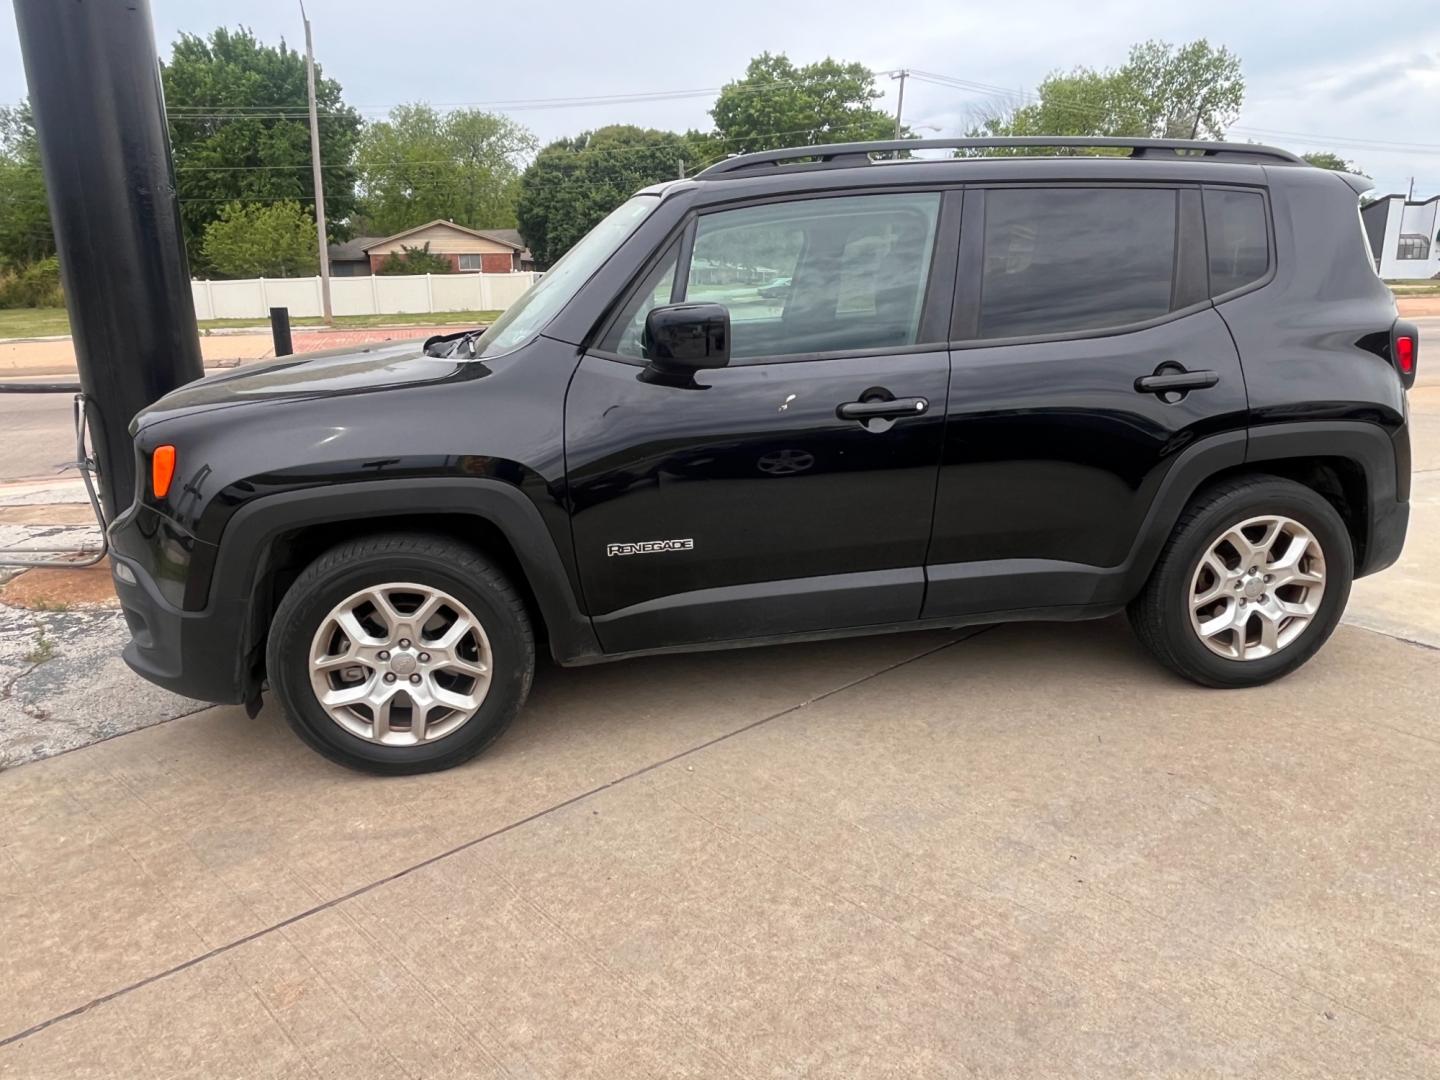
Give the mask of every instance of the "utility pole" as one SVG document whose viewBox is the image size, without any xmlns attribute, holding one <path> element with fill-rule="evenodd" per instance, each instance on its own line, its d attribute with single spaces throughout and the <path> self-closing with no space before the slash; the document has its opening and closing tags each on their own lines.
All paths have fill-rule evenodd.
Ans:
<svg viewBox="0 0 1440 1080">
<path fill-rule="evenodd" d="M 127 429 L 132 416 L 167 392 L 204 375 L 160 83 L 149 0 L 91 3 L 56 3 L 52 0 L 16 0 L 14 7 L 81 385 L 99 464 L 100 496 L 108 520 L 130 507 L 135 491 L 135 451 Z"/>
<path fill-rule="evenodd" d="M 307 55 L 307 77 L 313 184 L 314 188 L 323 317 L 327 325 L 333 324 L 328 253 L 327 228 L 324 204 L 323 179 L 318 123 L 314 61 L 311 25 L 301 0 L 300 7 L 304 24 Z"/>
<path fill-rule="evenodd" d="M 1414 182 L 1414 177 L 1412 176 L 1409 180 L 1407 198 L 1407 202 L 1413 202 Z"/>
<path fill-rule="evenodd" d="M 894 139 L 901 139 L 903 105 L 905 82 L 909 73 L 907 69 L 903 69 L 891 74 L 892 81 L 898 78 L 900 84 L 896 109 Z"/>
<path fill-rule="evenodd" d="M 678 179 L 684 180 L 685 176 L 685 163 L 683 158 L 678 161 Z"/>
</svg>

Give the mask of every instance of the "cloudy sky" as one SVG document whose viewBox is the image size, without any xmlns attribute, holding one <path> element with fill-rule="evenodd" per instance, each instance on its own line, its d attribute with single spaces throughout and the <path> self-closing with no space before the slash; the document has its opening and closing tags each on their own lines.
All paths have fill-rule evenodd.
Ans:
<svg viewBox="0 0 1440 1080">
<path fill-rule="evenodd" d="M 1335 0 L 1209 0 L 1202 4 L 1156 4 L 1151 0 L 1080 3 L 1040 0 L 1000 7 L 940 0 L 877 4 L 870 0 L 828 0 L 824 4 L 750 0 L 684 5 L 586 0 L 492 3 L 462 0 L 309 0 L 319 60 L 366 116 L 377 116 L 396 103 L 479 104 L 509 112 L 546 140 L 615 121 L 665 128 L 706 127 L 714 89 L 741 73 L 749 57 L 764 50 L 786 52 L 797 64 L 830 55 L 883 70 L 915 67 L 997 90 L 951 89 L 912 81 L 906 89 L 905 120 L 958 135 L 1008 90 L 1015 101 L 1053 69 L 1121 64 L 1131 43 L 1153 37 L 1178 43 L 1202 36 L 1239 54 L 1247 81 L 1247 104 L 1231 135 L 1296 150 L 1330 150 L 1358 163 L 1384 192 L 1404 191 L 1413 175 L 1417 197 L 1440 194 L 1440 21 L 1420 16 L 1421 4 L 1386 0 L 1365 4 Z M 218 25 L 248 25 L 264 40 L 304 45 L 297 0 L 151 0 L 162 56 L 180 31 L 203 34 Z M 10 3 L 0 4 L 0 101 L 14 102 L 26 91 Z M 697 91 L 667 99 L 535 107 L 516 101 L 646 94 Z M 883 79 L 887 108 L 894 108 L 894 83 Z"/>
</svg>

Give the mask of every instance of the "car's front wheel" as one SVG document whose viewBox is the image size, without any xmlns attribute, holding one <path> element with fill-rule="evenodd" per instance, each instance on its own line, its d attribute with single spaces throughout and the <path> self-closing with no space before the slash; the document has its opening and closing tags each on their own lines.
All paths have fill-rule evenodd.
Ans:
<svg viewBox="0 0 1440 1080">
<path fill-rule="evenodd" d="M 1191 503 L 1170 537 L 1144 590 L 1131 604 L 1127 613 L 1136 635 L 1161 662 L 1188 679 L 1207 686 L 1229 688 L 1255 686 L 1286 675 L 1306 662 L 1328 640 L 1343 612 L 1353 577 L 1353 553 L 1349 532 L 1333 506 L 1315 490 L 1279 477 L 1249 476 L 1215 486 Z"/>
<path fill-rule="evenodd" d="M 533 640 L 523 601 L 507 578 L 478 552 L 445 538 L 416 534 L 393 534 L 362 539 L 335 547 L 306 568 L 287 591 L 272 622 L 267 651 L 269 680 L 293 728 L 312 748 L 345 765 L 378 773 L 415 773 L 449 768 L 474 756 L 496 739 L 515 717 L 528 692 L 534 668 Z"/>
</svg>

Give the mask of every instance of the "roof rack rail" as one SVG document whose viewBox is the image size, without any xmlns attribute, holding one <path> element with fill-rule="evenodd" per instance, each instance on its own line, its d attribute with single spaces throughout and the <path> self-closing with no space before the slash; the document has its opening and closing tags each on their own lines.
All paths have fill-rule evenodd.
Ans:
<svg viewBox="0 0 1440 1080">
<path fill-rule="evenodd" d="M 1131 158 L 1191 159 L 1306 164 L 1302 159 L 1287 151 L 1259 144 L 1141 138 L 1054 136 L 1029 136 L 1025 137 L 939 138 L 843 143 L 780 149 L 734 156 L 714 164 L 695 175 L 694 179 L 715 179 L 766 171 L 795 161 L 789 168 L 843 168 L 874 164 L 871 154 L 922 149 L 1082 149 L 1105 148 L 1129 149 Z"/>
</svg>

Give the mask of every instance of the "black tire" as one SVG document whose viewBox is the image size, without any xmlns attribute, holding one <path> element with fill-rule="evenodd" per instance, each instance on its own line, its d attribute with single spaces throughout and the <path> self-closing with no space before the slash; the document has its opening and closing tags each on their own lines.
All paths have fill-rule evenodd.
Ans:
<svg viewBox="0 0 1440 1080">
<path fill-rule="evenodd" d="M 292 728 L 310 746 L 332 760 L 355 769 L 382 774 L 411 774 L 447 769 L 474 757 L 496 740 L 512 722 L 528 695 L 534 671 L 534 637 L 522 598 L 506 576 L 478 552 L 459 543 L 433 535 L 400 533 L 373 536 L 334 547 L 309 565 L 287 590 L 272 620 L 267 647 L 268 678 Z M 326 713 L 312 689 L 309 671 L 310 646 L 320 624 L 334 607 L 359 590 L 390 582 L 409 582 L 441 589 L 468 607 L 481 622 L 493 656 L 492 679 L 478 711 L 453 732 L 431 742 L 408 746 L 385 746 L 350 733 Z"/>
<path fill-rule="evenodd" d="M 1219 483 L 1198 495 L 1187 507 L 1166 544 L 1144 589 L 1130 604 L 1126 612 L 1136 637 L 1162 664 L 1191 681 L 1213 688 L 1242 688 L 1260 685 L 1287 675 L 1303 665 L 1329 638 L 1344 611 L 1353 577 L 1353 552 L 1350 534 L 1336 509 L 1319 493 L 1295 482 L 1270 475 L 1251 475 Z M 1211 542 L 1226 529 L 1251 517 L 1269 514 L 1286 515 L 1309 529 L 1325 554 L 1325 589 L 1317 612 L 1300 636 L 1270 656 L 1245 660 L 1224 658 L 1207 648 L 1190 622 L 1189 600 L 1193 574 Z"/>
</svg>

